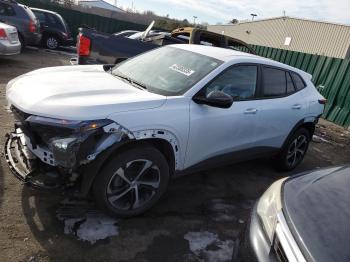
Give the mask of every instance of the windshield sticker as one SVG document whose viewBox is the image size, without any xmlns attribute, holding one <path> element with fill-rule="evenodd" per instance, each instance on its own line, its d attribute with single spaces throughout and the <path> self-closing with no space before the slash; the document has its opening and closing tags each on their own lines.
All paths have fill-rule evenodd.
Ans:
<svg viewBox="0 0 350 262">
<path fill-rule="evenodd" d="M 174 71 L 178 72 L 187 76 L 191 76 L 196 71 L 186 68 L 183 66 L 177 64 L 174 64 L 168 68 Z"/>
</svg>

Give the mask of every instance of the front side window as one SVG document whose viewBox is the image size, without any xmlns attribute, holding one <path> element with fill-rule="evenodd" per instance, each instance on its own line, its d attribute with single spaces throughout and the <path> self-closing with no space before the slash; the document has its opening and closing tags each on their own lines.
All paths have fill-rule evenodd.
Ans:
<svg viewBox="0 0 350 262">
<path fill-rule="evenodd" d="M 169 96 L 182 95 L 187 91 L 195 84 L 206 76 L 217 67 L 223 63 L 223 61 L 200 54 L 174 47 L 167 46 L 153 50 L 130 59 L 114 67 L 112 73 L 117 76 L 127 78 L 132 82 L 137 83 L 145 87 L 148 91 L 159 94 Z"/>
<path fill-rule="evenodd" d="M 218 77 L 213 81 L 206 87 L 206 95 L 213 91 L 221 91 L 227 94 L 232 96 L 235 100 L 244 100 L 254 98 L 257 84 L 257 66 L 253 65 L 238 65 L 240 66 L 235 66 L 227 70 Z"/>
<path fill-rule="evenodd" d="M 263 81 L 264 93 L 264 97 L 273 97 L 284 96 L 286 93 L 286 75 L 284 70 L 274 69 L 276 68 L 270 68 L 264 67 L 263 72 Z"/>
</svg>

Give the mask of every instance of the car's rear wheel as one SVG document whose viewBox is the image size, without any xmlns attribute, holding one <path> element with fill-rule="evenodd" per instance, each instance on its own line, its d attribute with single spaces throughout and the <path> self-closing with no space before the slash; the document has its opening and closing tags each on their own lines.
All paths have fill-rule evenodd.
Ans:
<svg viewBox="0 0 350 262">
<path fill-rule="evenodd" d="M 310 136 L 310 132 L 304 128 L 300 128 L 290 137 L 284 146 L 282 150 L 278 156 L 276 164 L 279 170 L 288 171 L 292 170 L 300 164 L 304 158 L 308 149 L 311 137 Z"/>
<path fill-rule="evenodd" d="M 170 176 L 169 167 L 166 159 L 160 151 L 155 148 L 148 146 L 140 146 L 142 147 L 133 148 L 125 151 L 112 158 L 106 165 L 96 179 L 93 189 L 95 198 L 98 206 L 113 215 L 120 217 L 129 217 L 139 215 L 152 207 L 160 198 L 166 190 L 168 185 Z"/>
<path fill-rule="evenodd" d="M 45 36 L 44 42 L 44 46 L 49 49 L 52 50 L 54 50 L 58 48 L 59 46 L 59 41 L 57 37 L 55 36 L 47 36 L 46 38 Z"/>
<path fill-rule="evenodd" d="M 21 51 L 23 51 L 25 49 L 26 43 L 22 35 L 20 34 L 18 34 L 18 37 L 21 44 Z"/>
</svg>

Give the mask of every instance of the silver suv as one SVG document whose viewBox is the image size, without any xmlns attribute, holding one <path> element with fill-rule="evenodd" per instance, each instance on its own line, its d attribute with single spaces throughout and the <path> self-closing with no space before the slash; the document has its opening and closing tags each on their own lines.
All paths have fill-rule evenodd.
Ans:
<svg viewBox="0 0 350 262">
<path fill-rule="evenodd" d="M 38 20 L 29 7 L 19 4 L 13 0 L 0 0 L 0 22 L 2 22 L 13 26 L 17 28 L 19 39 L 23 47 L 27 45 L 39 45 L 42 36 L 40 30 L 40 24 Z"/>
</svg>

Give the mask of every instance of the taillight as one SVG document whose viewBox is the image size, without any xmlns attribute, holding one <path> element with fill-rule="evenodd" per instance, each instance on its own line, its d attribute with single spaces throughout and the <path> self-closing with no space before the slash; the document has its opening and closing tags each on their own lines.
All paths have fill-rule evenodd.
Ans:
<svg viewBox="0 0 350 262">
<path fill-rule="evenodd" d="M 325 105 L 327 103 L 327 99 L 320 99 L 318 100 L 319 104 Z"/>
<path fill-rule="evenodd" d="M 35 33 L 36 31 L 36 25 L 34 21 L 30 20 L 29 25 L 29 30 L 31 33 Z"/>
<path fill-rule="evenodd" d="M 82 35 L 79 36 L 78 45 L 78 52 L 79 56 L 89 56 L 90 54 L 91 40 L 88 38 Z"/>
<path fill-rule="evenodd" d="M 1 29 L 0 27 L 0 40 L 6 40 L 7 39 L 7 35 L 5 29 Z"/>
</svg>

